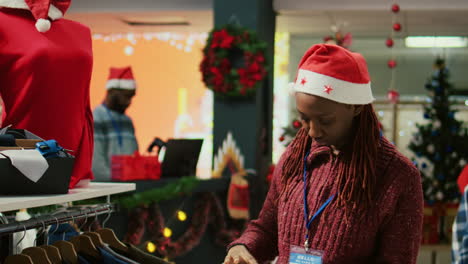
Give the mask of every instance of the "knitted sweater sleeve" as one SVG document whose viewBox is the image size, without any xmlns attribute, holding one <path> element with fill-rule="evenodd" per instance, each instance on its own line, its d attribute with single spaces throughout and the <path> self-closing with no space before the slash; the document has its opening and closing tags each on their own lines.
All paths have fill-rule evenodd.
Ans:
<svg viewBox="0 0 468 264">
<path fill-rule="evenodd" d="M 389 196 L 387 201 L 394 200 L 395 205 L 387 220 L 383 222 L 380 230 L 377 253 L 377 263 L 396 264 L 415 264 L 416 262 L 421 241 L 423 214 L 423 195 L 422 191 L 421 178 L 418 170 L 411 164 L 398 164 L 391 169 L 392 173 L 397 173 L 399 174 L 388 191 Z"/>
<path fill-rule="evenodd" d="M 281 192 L 281 180 L 282 168 L 287 151 L 282 156 L 275 168 L 271 185 L 262 209 L 259 215 L 258 219 L 251 221 L 248 226 L 240 238 L 236 240 L 228 246 L 228 249 L 236 245 L 244 245 L 259 263 L 272 259 L 278 255 L 278 239 L 277 216 L 277 208 L 278 198 Z"/>
</svg>

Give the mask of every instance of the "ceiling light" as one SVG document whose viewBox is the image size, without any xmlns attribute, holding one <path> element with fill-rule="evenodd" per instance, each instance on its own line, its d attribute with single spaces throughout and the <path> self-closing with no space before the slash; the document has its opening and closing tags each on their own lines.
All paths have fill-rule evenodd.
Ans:
<svg viewBox="0 0 468 264">
<path fill-rule="evenodd" d="M 464 37 L 448 36 L 410 36 L 405 38 L 405 43 L 406 47 L 413 48 L 455 48 L 468 47 L 468 38 Z"/>
</svg>

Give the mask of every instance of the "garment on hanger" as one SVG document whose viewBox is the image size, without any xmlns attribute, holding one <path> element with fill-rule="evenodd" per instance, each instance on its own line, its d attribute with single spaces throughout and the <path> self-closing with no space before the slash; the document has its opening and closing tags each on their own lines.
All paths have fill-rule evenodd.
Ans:
<svg viewBox="0 0 468 264">
<path fill-rule="evenodd" d="M 23 251 L 23 249 L 35 246 L 35 241 L 37 234 L 37 230 L 35 229 L 31 229 L 26 231 L 26 233 L 22 232 L 17 232 L 13 234 L 13 245 L 18 245 L 13 249 L 13 254 L 18 254 Z M 18 221 L 23 221 L 31 219 L 31 215 L 25 210 L 21 210 L 16 213 L 15 220 Z"/>
<path fill-rule="evenodd" d="M 169 262 L 157 257 L 146 253 L 134 246 L 130 244 L 126 243 L 125 244 L 128 248 L 127 252 L 122 251 L 118 249 L 110 247 L 114 250 L 114 251 L 135 261 L 138 263 L 145 264 L 169 264 Z"/>
<path fill-rule="evenodd" d="M 49 243 L 49 244 L 53 244 L 57 241 L 59 241 L 63 240 L 68 241 L 73 237 L 77 236 L 79 234 L 73 226 L 68 223 L 64 223 L 59 225 L 58 228 L 55 224 L 50 227 L 51 230 L 56 230 L 52 233 L 49 233 L 48 237 Z"/>
<path fill-rule="evenodd" d="M 91 264 L 91 262 L 90 262 L 84 257 L 80 255 L 78 255 L 78 263 L 81 264 Z"/>
<path fill-rule="evenodd" d="M 139 263 L 131 259 L 116 252 L 109 247 L 109 245 L 105 244 L 99 249 L 106 251 L 110 254 L 117 258 L 118 259 L 124 261 L 125 263 L 132 264 L 139 264 Z"/>
</svg>

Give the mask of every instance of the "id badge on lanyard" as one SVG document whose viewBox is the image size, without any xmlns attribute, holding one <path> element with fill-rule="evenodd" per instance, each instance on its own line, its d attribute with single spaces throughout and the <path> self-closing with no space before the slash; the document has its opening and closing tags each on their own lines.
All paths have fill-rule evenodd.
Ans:
<svg viewBox="0 0 468 264">
<path fill-rule="evenodd" d="M 309 239 L 308 232 L 312 223 L 324 210 L 333 200 L 335 196 L 335 194 L 328 198 L 328 199 L 314 214 L 309 220 L 308 218 L 309 212 L 308 208 L 307 195 L 307 158 L 309 154 L 308 151 L 304 158 L 303 173 L 303 183 L 304 195 L 303 199 L 304 207 L 304 216 L 306 227 L 306 233 L 304 242 L 304 246 L 298 246 L 292 245 L 290 249 L 289 264 L 322 264 L 323 252 L 319 250 L 309 249 Z"/>
<path fill-rule="evenodd" d="M 322 264 L 323 251 L 308 249 L 298 246 L 291 246 L 290 253 L 289 262 L 287 263 L 292 264 Z"/>
</svg>

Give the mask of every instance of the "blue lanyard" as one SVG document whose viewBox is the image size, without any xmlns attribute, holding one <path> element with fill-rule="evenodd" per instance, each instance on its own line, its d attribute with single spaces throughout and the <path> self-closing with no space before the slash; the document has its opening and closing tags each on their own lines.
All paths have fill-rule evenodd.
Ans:
<svg viewBox="0 0 468 264">
<path fill-rule="evenodd" d="M 307 152 L 304 158 L 303 173 L 303 182 L 304 198 L 304 217 L 306 225 L 306 232 L 305 241 L 304 245 L 307 250 L 308 248 L 309 243 L 308 241 L 309 237 L 308 236 L 308 232 L 312 223 L 314 219 L 318 217 L 330 203 L 331 203 L 335 196 L 335 194 L 334 194 L 330 197 L 328 199 L 314 214 L 310 219 L 308 219 L 309 211 L 308 213 L 307 192 L 307 158 L 309 154 L 309 152 Z"/>
<path fill-rule="evenodd" d="M 118 142 L 120 148 L 122 148 L 123 143 L 123 139 L 122 137 L 120 125 L 117 122 L 112 116 L 112 115 L 109 109 L 104 105 L 102 106 L 105 108 L 108 115 L 114 128 L 114 129 L 117 134 Z"/>
</svg>

